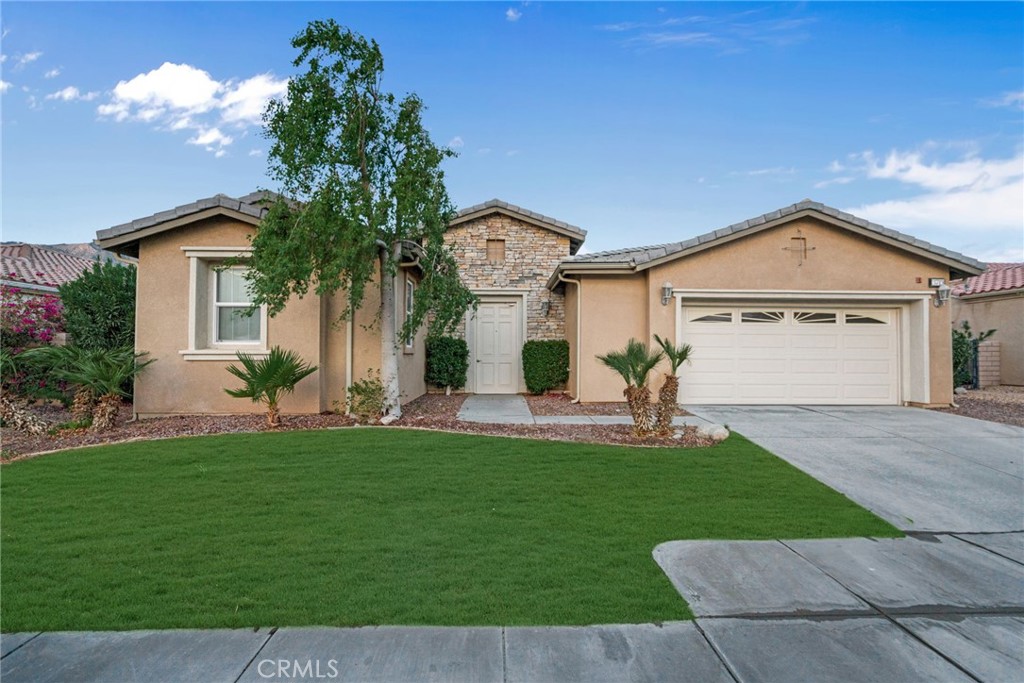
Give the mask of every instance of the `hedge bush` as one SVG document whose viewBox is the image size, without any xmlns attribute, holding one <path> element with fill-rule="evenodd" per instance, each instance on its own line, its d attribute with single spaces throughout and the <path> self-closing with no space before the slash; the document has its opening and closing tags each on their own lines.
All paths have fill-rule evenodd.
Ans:
<svg viewBox="0 0 1024 683">
<path fill-rule="evenodd" d="M 528 390 L 533 394 L 542 394 L 547 391 L 565 384 L 569 376 L 569 348 L 567 340 L 551 340 L 547 341 L 527 341 L 524 345 L 522 351 L 522 357 L 525 382 Z"/>
<path fill-rule="evenodd" d="M 94 265 L 92 270 L 84 272 L 79 278 L 60 287 L 59 294 L 64 306 L 64 326 L 74 345 L 87 349 L 113 349 L 134 346 L 136 267 L 106 263 Z"/>
<path fill-rule="evenodd" d="M 466 385 L 467 380 L 469 351 L 466 342 L 462 339 L 452 337 L 442 336 L 427 339 L 426 346 L 426 369 L 425 378 L 426 382 L 434 386 L 458 389 Z"/>
</svg>

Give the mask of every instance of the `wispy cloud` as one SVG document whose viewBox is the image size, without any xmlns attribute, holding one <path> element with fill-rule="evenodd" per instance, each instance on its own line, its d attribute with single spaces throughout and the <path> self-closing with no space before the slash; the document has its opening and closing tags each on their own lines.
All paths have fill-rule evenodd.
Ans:
<svg viewBox="0 0 1024 683">
<path fill-rule="evenodd" d="M 507 21 L 512 22 L 517 22 L 522 16 L 522 12 L 515 8 L 511 7 L 506 10 L 505 15 Z"/>
<path fill-rule="evenodd" d="M 256 157 L 264 155 L 263 154 L 263 150 L 259 149 L 252 149 L 248 152 L 248 156 L 252 157 Z"/>
<path fill-rule="evenodd" d="M 740 175 L 755 176 L 782 176 L 793 175 L 796 173 L 796 169 L 792 167 L 785 167 L 779 166 L 777 167 L 763 168 L 741 172 Z"/>
<path fill-rule="evenodd" d="M 723 54 L 742 52 L 758 46 L 784 47 L 806 41 L 811 37 L 809 27 L 817 20 L 813 17 L 772 18 L 763 16 L 766 10 L 760 8 L 717 16 L 691 15 L 670 17 L 654 22 L 629 22 L 611 23 L 598 26 L 600 30 L 622 34 L 628 34 L 624 44 L 631 47 L 664 48 L 675 46 L 686 47 L 715 47 Z"/>
<path fill-rule="evenodd" d="M 447 145 L 449 148 L 456 149 L 462 148 L 464 145 L 464 140 L 459 136 L 455 136 L 449 141 Z"/>
<path fill-rule="evenodd" d="M 7 91 L 12 85 L 11 83 L 6 81 L 0 80 L 0 93 L 3 93 Z"/>
<path fill-rule="evenodd" d="M 845 185 L 852 182 L 856 179 L 851 176 L 840 176 L 838 177 L 817 182 L 814 184 L 814 188 L 821 189 L 835 185 Z"/>
<path fill-rule="evenodd" d="M 35 51 L 18 55 L 15 59 L 14 69 L 20 69 L 38 60 L 44 53 L 40 51 Z"/>
<path fill-rule="evenodd" d="M 61 74 L 61 67 L 51 69 L 44 74 L 44 79 L 50 79 L 55 78 Z"/>
<path fill-rule="evenodd" d="M 998 97 L 982 100 L 981 105 L 989 107 L 1010 107 L 1024 111 L 1024 91 L 1008 91 Z"/>
<path fill-rule="evenodd" d="M 192 65 L 166 62 L 158 68 L 118 83 L 110 94 L 109 101 L 99 106 L 97 111 L 100 116 L 119 122 L 134 121 L 151 124 L 158 129 L 174 132 L 184 130 L 193 131 L 194 136 L 186 141 L 223 157 L 224 148 L 234 143 L 235 137 L 224 132 L 220 128 L 230 128 L 241 131 L 261 123 L 262 113 L 270 99 L 283 97 L 287 91 L 288 79 L 278 79 L 268 72 L 242 80 L 217 80 L 208 72 Z"/>
<path fill-rule="evenodd" d="M 45 96 L 45 100 L 58 100 L 67 102 L 76 101 L 91 101 L 98 97 L 100 93 L 95 91 L 91 92 L 81 92 L 77 87 L 69 86 L 58 91 L 49 94 Z"/>
<path fill-rule="evenodd" d="M 506 156 L 508 157 L 512 157 L 517 156 L 520 154 L 520 150 L 516 149 L 514 149 L 506 151 Z"/>
</svg>

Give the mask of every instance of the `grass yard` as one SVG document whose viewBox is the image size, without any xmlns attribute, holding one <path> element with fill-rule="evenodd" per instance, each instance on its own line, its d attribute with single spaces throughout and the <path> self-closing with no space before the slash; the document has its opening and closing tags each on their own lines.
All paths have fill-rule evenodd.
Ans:
<svg viewBox="0 0 1024 683">
<path fill-rule="evenodd" d="M 655 544 L 672 539 L 757 539 L 900 535 L 891 525 L 736 434 L 713 450 L 648 449 L 546 442 L 391 429 L 342 430 L 220 436 L 134 443 L 68 452 L 6 465 L 0 474 L 2 631 L 379 624 L 490 625 L 630 623 L 690 618 L 690 612 L 651 557 Z"/>
</svg>

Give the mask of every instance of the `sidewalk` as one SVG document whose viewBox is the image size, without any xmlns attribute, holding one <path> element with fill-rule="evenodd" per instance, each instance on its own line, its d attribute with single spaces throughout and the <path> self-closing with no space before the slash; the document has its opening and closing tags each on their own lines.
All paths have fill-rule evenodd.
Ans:
<svg viewBox="0 0 1024 683">
<path fill-rule="evenodd" d="M 500 424 L 570 424 L 593 425 L 632 424 L 632 418 L 628 416 L 598 416 L 584 415 L 534 416 L 531 412 L 528 404 L 524 397 L 519 395 L 471 395 L 466 398 L 458 414 L 458 420 L 466 422 Z M 692 415 L 673 417 L 673 425 L 677 427 L 690 425 L 695 426 L 709 426 L 715 423 L 700 417 Z"/>
</svg>

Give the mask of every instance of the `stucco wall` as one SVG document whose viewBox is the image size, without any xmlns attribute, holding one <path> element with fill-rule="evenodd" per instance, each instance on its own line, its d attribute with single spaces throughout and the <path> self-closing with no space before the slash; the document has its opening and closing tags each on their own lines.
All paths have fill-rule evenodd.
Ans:
<svg viewBox="0 0 1024 683">
<path fill-rule="evenodd" d="M 570 255 L 569 238 L 502 214 L 495 213 L 451 227 L 445 234 L 445 242 L 451 246 L 459 265 L 459 271 L 464 283 L 472 290 L 505 289 L 528 290 L 527 303 L 527 340 L 565 339 L 565 303 L 563 294 L 549 291 L 546 286 L 547 280 L 559 262 Z M 503 264 L 492 264 L 487 260 L 486 240 L 505 240 L 505 260 Z M 544 301 L 550 301 L 550 309 L 546 316 L 541 309 Z M 464 325 L 459 334 L 464 335 Z"/>
<path fill-rule="evenodd" d="M 891 291 L 932 293 L 927 284 L 930 276 L 948 278 L 948 268 L 811 218 L 804 218 L 624 277 L 583 275 L 583 346 L 581 395 L 584 402 L 621 400 L 621 380 L 608 370 L 598 367 L 593 355 L 624 346 L 631 335 L 652 343 L 654 333 L 675 340 L 676 306 L 674 300 L 666 306 L 661 304 L 661 286 L 669 281 L 675 289 L 717 290 L 782 290 Z M 952 399 L 952 382 L 950 365 L 949 306 L 929 311 L 931 404 L 948 404 Z M 807 239 L 807 257 L 802 259 L 789 249 L 793 236 Z M 663 372 L 657 369 L 652 386 L 656 391 Z M 614 324 L 600 323 L 609 319 L 609 311 L 614 311 Z"/>
<path fill-rule="evenodd" d="M 997 330 L 991 339 L 1000 342 L 1000 379 L 1002 384 L 1024 386 L 1024 292 L 1019 291 L 1005 295 L 967 299 L 953 299 L 952 306 L 953 324 L 958 327 L 963 320 L 969 322 L 975 334 L 991 329 Z"/>
<path fill-rule="evenodd" d="M 231 398 L 222 390 L 240 383 L 224 369 L 235 360 L 186 360 L 179 352 L 189 348 L 190 260 L 180 247 L 246 247 L 253 227 L 228 218 L 212 218 L 143 240 L 140 244 L 138 282 L 136 347 L 157 360 L 137 379 L 135 411 L 142 417 L 165 414 L 262 412 L 262 407 L 247 400 Z M 267 347 L 278 345 L 295 351 L 312 364 L 320 360 L 320 304 L 315 296 L 301 300 L 293 298 L 282 313 L 267 323 Z M 281 407 L 284 413 L 318 412 L 321 408 L 320 375 L 319 371 L 301 381 L 295 393 L 282 400 Z M 208 315 L 205 308 L 196 315 Z"/>
</svg>

